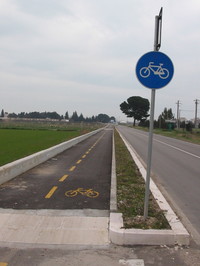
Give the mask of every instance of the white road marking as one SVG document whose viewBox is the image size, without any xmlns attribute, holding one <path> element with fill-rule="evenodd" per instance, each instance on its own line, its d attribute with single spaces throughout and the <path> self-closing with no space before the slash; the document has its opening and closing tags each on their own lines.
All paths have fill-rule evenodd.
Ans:
<svg viewBox="0 0 200 266">
<path fill-rule="evenodd" d="M 166 143 L 162 141 L 158 140 L 154 138 L 153 141 L 156 141 L 162 144 L 170 147 L 184 153 L 194 157 L 198 159 L 200 159 L 200 156 L 194 155 L 196 154 L 191 153 L 179 148 L 172 145 Z M 138 133 L 135 133 L 135 134 L 144 136 L 148 137 L 148 135 L 140 133 L 136 132 Z"/>
<path fill-rule="evenodd" d="M 160 143 L 170 147 L 177 150 L 189 155 L 190 155 L 196 158 L 200 159 L 200 156 L 198 156 L 192 153 L 186 151 L 182 149 L 178 148 L 174 146 L 161 141 L 154 139 L 154 141 L 156 141 Z"/>
<path fill-rule="evenodd" d="M 140 259 L 132 259 L 126 260 L 123 259 L 119 260 L 119 262 L 120 265 L 133 266 L 144 266 L 144 260 Z"/>
</svg>

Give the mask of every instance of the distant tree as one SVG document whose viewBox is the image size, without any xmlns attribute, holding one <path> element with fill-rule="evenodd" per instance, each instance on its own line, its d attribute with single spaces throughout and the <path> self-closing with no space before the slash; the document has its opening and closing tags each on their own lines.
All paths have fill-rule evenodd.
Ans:
<svg viewBox="0 0 200 266">
<path fill-rule="evenodd" d="M 163 128 L 167 127 L 166 126 L 165 119 L 161 116 L 163 115 L 159 115 L 157 125 L 156 123 L 156 127 Z"/>
<path fill-rule="evenodd" d="M 7 116 L 10 118 L 17 118 L 19 116 L 15 113 L 11 113 Z"/>
<path fill-rule="evenodd" d="M 36 112 L 31 112 L 27 114 L 26 115 L 27 118 L 39 118 L 37 119 L 41 118 L 42 115 L 43 114 L 38 112 L 34 111 Z"/>
<path fill-rule="evenodd" d="M 0 116 L 3 117 L 5 116 L 4 110 L 2 108 L 1 115 Z"/>
<path fill-rule="evenodd" d="M 106 114 L 99 114 L 97 117 L 98 122 L 107 123 L 111 122 L 110 121 L 110 117 Z"/>
<path fill-rule="evenodd" d="M 116 121 L 114 116 L 111 116 L 110 119 L 111 120 L 115 122 Z"/>
<path fill-rule="evenodd" d="M 174 119 L 174 116 L 171 108 L 167 109 L 165 106 L 163 113 L 162 111 L 161 115 L 159 115 L 158 120 L 158 124 L 159 128 L 165 128 L 167 127 L 166 120 L 170 120 Z"/>
<path fill-rule="evenodd" d="M 149 100 L 141 97 L 139 96 L 132 96 L 127 99 L 127 103 L 125 100 L 124 102 L 120 104 L 120 108 L 123 113 L 127 115 L 127 117 L 133 117 L 134 121 L 133 124 L 135 127 L 135 124 L 136 120 L 141 121 L 145 121 L 149 115 L 148 116 L 148 112 L 150 108 Z"/>
<path fill-rule="evenodd" d="M 22 112 L 18 114 L 18 117 L 21 118 L 25 118 L 26 117 L 25 112 Z"/>
<path fill-rule="evenodd" d="M 97 121 L 97 117 L 94 116 L 94 114 L 91 118 L 92 123 L 93 122 L 96 122 Z"/>
<path fill-rule="evenodd" d="M 165 106 L 164 110 L 161 115 L 164 120 L 169 120 L 174 119 L 174 115 L 173 115 L 171 107 L 170 109 L 167 109 Z"/>
<path fill-rule="evenodd" d="M 61 117 L 58 113 L 54 111 L 55 112 L 48 112 L 47 114 L 48 118 L 53 119 L 55 119 L 60 120 L 61 118 Z"/>
<path fill-rule="evenodd" d="M 68 110 L 65 114 L 65 119 L 68 120 L 69 120 L 69 117 Z"/>
<path fill-rule="evenodd" d="M 87 117 L 85 118 L 85 122 L 89 123 L 90 121 L 91 123 L 91 118 Z"/>
<path fill-rule="evenodd" d="M 48 115 L 48 113 L 46 112 L 42 112 L 40 113 L 39 114 L 39 118 L 41 119 L 45 119 L 49 118 Z"/>
<path fill-rule="evenodd" d="M 74 122 L 78 122 L 78 116 L 76 111 L 74 111 L 70 119 L 71 120 Z"/>
<path fill-rule="evenodd" d="M 186 130 L 192 132 L 192 127 L 193 129 L 194 125 L 190 120 L 187 124 L 186 122 Z"/>
<path fill-rule="evenodd" d="M 79 117 L 78 116 L 78 121 L 81 122 L 85 121 L 85 119 L 82 113 L 81 113 Z"/>
</svg>

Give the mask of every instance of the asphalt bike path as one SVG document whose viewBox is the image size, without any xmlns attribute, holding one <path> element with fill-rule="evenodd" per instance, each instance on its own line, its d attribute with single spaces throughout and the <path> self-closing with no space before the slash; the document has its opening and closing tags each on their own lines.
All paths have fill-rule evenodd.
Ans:
<svg viewBox="0 0 200 266">
<path fill-rule="evenodd" d="M 109 210 L 111 173 L 112 145 L 112 128 L 108 128 L 69 149 L 64 152 L 4 184 L 0 185 L 0 208 L 23 209 L 56 209 L 60 210 L 65 209 L 90 209 Z"/>
</svg>

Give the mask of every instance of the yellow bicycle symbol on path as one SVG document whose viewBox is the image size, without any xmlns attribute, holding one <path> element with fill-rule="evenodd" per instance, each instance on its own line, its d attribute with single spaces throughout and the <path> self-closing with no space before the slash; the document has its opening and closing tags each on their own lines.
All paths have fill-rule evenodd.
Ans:
<svg viewBox="0 0 200 266">
<path fill-rule="evenodd" d="M 66 196 L 68 197 L 72 197 L 77 196 L 80 192 L 80 194 L 91 198 L 95 198 L 99 196 L 99 192 L 95 191 L 91 189 L 78 188 L 75 190 L 70 190 L 65 193 Z"/>
</svg>

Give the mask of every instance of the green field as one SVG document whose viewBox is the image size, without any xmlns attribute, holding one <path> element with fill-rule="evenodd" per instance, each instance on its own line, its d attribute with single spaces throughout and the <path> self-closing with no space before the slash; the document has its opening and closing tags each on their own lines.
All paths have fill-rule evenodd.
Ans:
<svg viewBox="0 0 200 266">
<path fill-rule="evenodd" d="M 19 159 L 32 154 L 39 151 L 46 149 L 60 143 L 81 135 L 92 131 L 102 127 L 102 123 L 67 123 L 62 121 L 42 120 L 28 120 L 20 119 L 14 120 L 10 119 L 0 120 L 0 166 L 4 165 L 15 160 Z"/>
<path fill-rule="evenodd" d="M 69 131 L 65 130 L 66 131 L 48 130 L 38 130 L 16 129 L 0 129 L 0 166 L 13 161 L 50 147 L 78 136 L 84 133 L 80 130 L 74 130 L 70 129 Z"/>
</svg>

